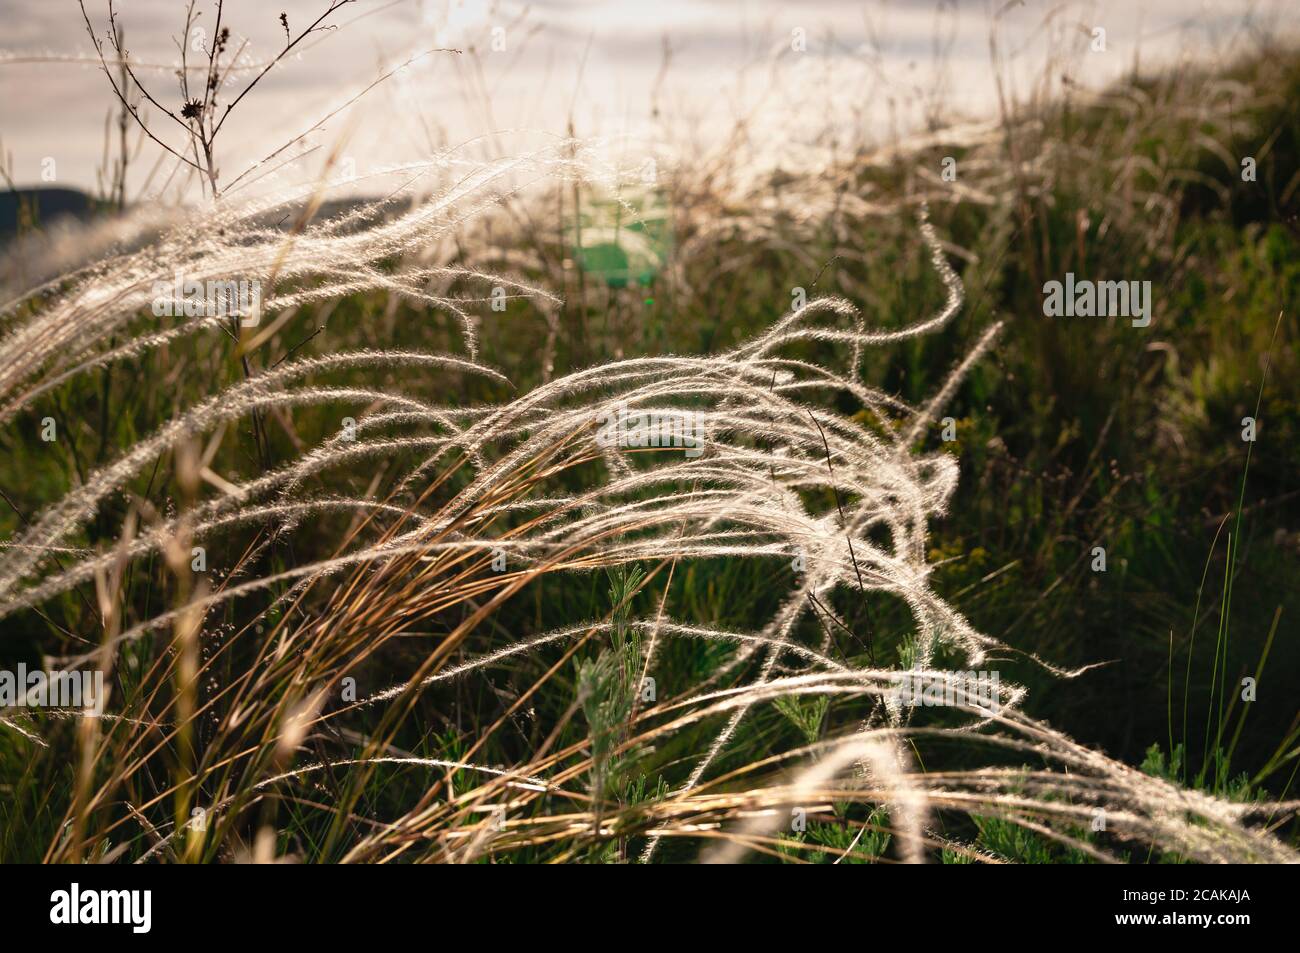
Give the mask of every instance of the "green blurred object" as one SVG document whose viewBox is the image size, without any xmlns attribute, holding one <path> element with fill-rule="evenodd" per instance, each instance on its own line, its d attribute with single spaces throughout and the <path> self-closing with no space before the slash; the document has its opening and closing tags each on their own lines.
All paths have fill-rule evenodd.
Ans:
<svg viewBox="0 0 1300 953">
<path fill-rule="evenodd" d="M 598 277 L 610 287 L 620 288 L 635 284 L 647 287 L 662 268 L 671 247 L 671 235 L 667 205 L 660 190 L 648 187 L 623 189 L 618 196 L 585 198 L 580 202 L 577 226 L 571 230 L 573 257 L 584 272 Z"/>
</svg>

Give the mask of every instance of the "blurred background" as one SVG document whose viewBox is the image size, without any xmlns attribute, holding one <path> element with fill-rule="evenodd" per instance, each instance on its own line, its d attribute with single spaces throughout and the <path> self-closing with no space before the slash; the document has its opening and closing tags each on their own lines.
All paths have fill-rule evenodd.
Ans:
<svg viewBox="0 0 1300 953">
<path fill-rule="evenodd" d="M 529 4 L 456 0 L 361 0 L 343 6 L 329 21 L 338 27 L 309 37 L 234 115 L 223 143 L 222 172 L 227 180 L 353 98 L 384 72 L 434 48 L 458 48 L 462 53 L 425 55 L 345 109 L 300 144 L 306 157 L 259 181 L 265 188 L 316 175 L 328 150 L 340 144 L 358 174 L 425 157 L 434 149 L 466 146 L 486 156 L 510 151 L 546 135 L 602 136 L 634 151 L 644 141 L 712 147 L 745 122 L 749 164 L 791 167 L 809 147 L 877 145 L 927 126 L 991 116 L 1001 96 L 1026 96 L 1046 83 L 1096 89 L 1137 68 L 1155 69 L 1188 56 L 1206 62 L 1230 58 L 1253 40 L 1294 28 L 1277 0 L 1171 0 L 1044 3 L 977 0 L 810 0 L 796 4 L 756 0 L 666 0 L 650 4 L 587 0 L 544 0 Z M 75 0 L 2 0 L 4 35 L 0 43 L 0 142 L 14 183 L 92 189 L 105 159 L 105 131 L 116 109 Z M 184 4 L 176 0 L 133 0 L 117 5 L 118 21 L 140 78 L 166 107 L 180 109 L 175 74 L 182 42 L 201 50 L 214 28 L 212 4 L 200 3 L 188 37 L 181 37 Z M 229 0 L 224 21 L 236 38 L 247 79 L 284 45 L 283 11 L 295 34 L 328 6 L 311 0 Z M 152 172 L 152 154 L 129 172 L 128 194 L 191 193 L 192 184 Z M 107 4 L 93 0 L 84 5 L 94 29 L 107 35 Z M 1105 30 L 1105 51 L 1093 50 L 1096 29 Z"/>
</svg>

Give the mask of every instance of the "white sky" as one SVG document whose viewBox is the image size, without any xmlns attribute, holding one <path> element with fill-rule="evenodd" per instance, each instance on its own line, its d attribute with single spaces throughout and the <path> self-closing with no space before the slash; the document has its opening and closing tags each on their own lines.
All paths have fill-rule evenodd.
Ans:
<svg viewBox="0 0 1300 953">
<path fill-rule="evenodd" d="M 1050 59 L 1080 85 L 1099 86 L 1140 62 L 1147 66 L 1180 55 L 1219 59 L 1249 45 L 1251 33 L 1276 33 L 1288 0 L 1132 0 L 1052 3 L 993 0 L 807 0 L 803 2 L 760 0 L 541 0 L 531 3 L 430 0 L 356 0 L 331 17 L 340 29 L 313 36 L 236 109 L 218 148 L 225 182 L 360 91 L 385 70 L 433 46 L 460 47 L 463 55 L 432 54 L 375 90 L 308 139 L 319 150 L 281 172 L 278 184 L 314 174 L 331 146 L 346 136 L 342 150 L 360 174 L 473 140 L 470 151 L 507 152 L 530 138 L 522 134 L 475 139 L 504 129 L 564 135 L 571 117 L 578 136 L 631 137 L 633 142 L 717 142 L 741 114 L 751 117 L 755 132 L 744 148 L 768 151 L 777 162 L 832 127 L 844 143 L 879 141 L 919 125 L 932 101 L 942 101 L 946 117 L 989 115 L 994 104 L 989 42 L 993 11 L 1005 7 L 997 32 L 1022 96 Z M 113 94 L 97 67 L 76 0 L 0 0 L 0 142 L 19 185 L 57 184 L 93 189 Z M 180 110 L 175 78 L 184 0 L 116 0 L 131 57 L 159 101 Z M 278 13 L 286 11 L 295 34 L 328 6 L 328 0 L 226 0 L 224 21 L 247 46 L 247 60 L 262 61 L 284 45 Z M 198 0 L 200 34 L 189 39 L 201 46 L 212 30 L 214 0 Z M 147 142 L 131 176 L 138 188 L 160 151 Z M 106 29 L 107 0 L 85 0 L 97 29 Z M 1105 27 L 1107 52 L 1090 52 L 1090 32 Z M 794 29 L 805 31 L 806 52 L 790 49 Z M 153 115 L 156 130 L 166 133 L 169 120 Z M 53 158 L 54 182 L 41 181 Z"/>
</svg>

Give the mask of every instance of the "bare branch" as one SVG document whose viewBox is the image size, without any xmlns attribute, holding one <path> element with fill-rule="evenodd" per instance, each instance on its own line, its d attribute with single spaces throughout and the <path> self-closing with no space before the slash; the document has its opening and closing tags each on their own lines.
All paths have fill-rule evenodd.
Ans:
<svg viewBox="0 0 1300 953">
<path fill-rule="evenodd" d="M 109 70 L 103 52 L 102 43 L 96 35 L 84 6 L 84 0 L 78 0 L 89 35 L 96 49 L 101 67 L 114 93 L 144 133 L 167 152 L 186 164 L 201 172 L 202 168 L 155 135 L 118 85 Z M 132 73 L 132 80 L 144 95 L 148 95 Z M 124 52 L 119 50 L 119 59 L 126 60 Z"/>
<path fill-rule="evenodd" d="M 218 132 L 233 109 L 270 71 L 278 63 L 300 42 L 310 34 L 317 31 L 321 23 L 338 9 L 355 0 L 332 0 L 328 9 L 297 37 L 287 43 L 285 48 L 246 86 L 226 108 L 221 119 L 213 130 L 213 135 Z"/>
</svg>

